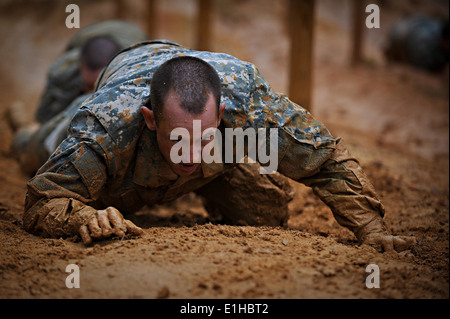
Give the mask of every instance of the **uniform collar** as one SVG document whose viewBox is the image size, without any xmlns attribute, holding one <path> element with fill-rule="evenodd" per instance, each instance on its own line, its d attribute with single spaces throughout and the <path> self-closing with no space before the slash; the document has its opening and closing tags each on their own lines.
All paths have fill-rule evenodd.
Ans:
<svg viewBox="0 0 450 319">
<path fill-rule="evenodd" d="M 144 129 L 137 146 L 137 151 L 135 168 L 133 178 L 133 182 L 141 186 L 154 188 L 169 185 L 176 181 L 179 177 L 176 173 L 172 171 L 169 164 L 161 154 L 157 145 L 156 132 L 145 128 Z M 202 176 L 205 178 L 218 174 L 223 170 L 223 163 L 214 163 L 208 164 L 201 161 Z"/>
</svg>

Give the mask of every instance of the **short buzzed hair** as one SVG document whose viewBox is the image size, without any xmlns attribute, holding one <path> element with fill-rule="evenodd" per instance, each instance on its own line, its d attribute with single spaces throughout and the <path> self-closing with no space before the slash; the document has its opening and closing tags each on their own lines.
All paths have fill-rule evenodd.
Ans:
<svg viewBox="0 0 450 319">
<path fill-rule="evenodd" d="M 163 113 L 163 106 L 169 93 L 173 91 L 180 100 L 182 109 L 192 114 L 201 114 L 204 112 L 206 103 L 210 94 L 212 94 L 217 106 L 217 116 L 219 113 L 219 109 L 221 94 L 221 81 L 215 69 L 208 63 L 198 58 L 190 56 L 183 56 L 174 58 L 167 61 L 158 68 L 154 74 L 151 83 L 151 90 L 150 99 L 146 106 L 153 110 L 156 123 L 157 124 Z"/>
<path fill-rule="evenodd" d="M 94 71 L 104 68 L 109 62 L 122 48 L 112 38 L 105 36 L 96 36 L 98 37 L 93 37 L 87 40 L 82 47 L 80 61 L 82 65 Z"/>
</svg>

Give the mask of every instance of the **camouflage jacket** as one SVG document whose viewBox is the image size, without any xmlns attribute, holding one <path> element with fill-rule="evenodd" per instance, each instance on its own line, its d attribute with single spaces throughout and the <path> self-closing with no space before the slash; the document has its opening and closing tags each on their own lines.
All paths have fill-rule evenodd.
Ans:
<svg viewBox="0 0 450 319">
<path fill-rule="evenodd" d="M 118 20 L 113 20 L 94 24 L 81 29 L 69 42 L 64 52 L 57 60 L 53 62 L 48 71 L 46 87 L 38 106 L 35 116 L 36 120 L 41 123 L 45 123 L 57 114 L 66 109 L 73 100 L 82 94 L 82 82 L 79 70 L 79 59 L 82 46 L 88 39 L 97 36 L 109 36 L 115 40 L 119 45 L 123 49 L 133 44 L 147 40 L 146 35 L 136 26 L 127 22 Z"/>
<path fill-rule="evenodd" d="M 354 231 L 359 240 L 370 232 L 384 231 L 382 224 L 383 206 L 362 172 L 357 161 L 350 156 L 340 140 L 333 137 L 324 125 L 313 118 L 309 112 L 289 100 L 285 95 L 275 93 L 253 64 L 239 60 L 227 54 L 196 51 L 169 42 L 154 41 L 140 44 L 130 48 L 117 55 L 100 76 L 96 92 L 84 102 L 73 118 L 69 130 L 69 135 L 59 146 L 47 162 L 29 182 L 24 215 L 24 226 L 28 231 L 49 236 L 61 236 L 77 233 L 80 225 L 99 208 L 114 206 L 124 213 L 135 211 L 145 204 L 149 205 L 173 200 L 206 184 L 231 165 L 222 163 L 202 164 L 202 170 L 194 176 L 180 177 L 173 172 L 158 150 L 155 133 L 146 127 L 140 108 L 149 100 L 151 78 L 156 69 L 164 62 L 176 56 L 190 55 L 203 59 L 215 68 L 222 81 L 222 101 L 226 106 L 222 119 L 222 127 L 237 128 L 278 128 L 278 172 L 312 187 L 315 192 L 332 210 L 338 222 Z"/>
</svg>

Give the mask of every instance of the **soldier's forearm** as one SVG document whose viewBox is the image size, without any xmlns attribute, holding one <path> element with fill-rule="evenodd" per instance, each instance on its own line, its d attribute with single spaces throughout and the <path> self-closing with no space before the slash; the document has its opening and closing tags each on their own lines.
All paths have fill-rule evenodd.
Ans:
<svg viewBox="0 0 450 319">
<path fill-rule="evenodd" d="M 336 148 L 332 155 L 324 164 L 318 173 L 300 181 L 303 183 L 312 187 L 315 193 L 331 208 L 338 223 L 354 232 L 357 238 L 361 243 L 369 234 L 376 233 L 387 233 L 387 229 L 383 220 L 385 209 L 378 197 L 373 187 L 362 170 L 357 160 L 349 154 L 341 139 L 337 139 Z"/>
<path fill-rule="evenodd" d="M 49 237 L 66 237 L 78 234 L 80 226 L 86 224 L 96 213 L 95 209 L 77 200 L 69 198 L 55 198 L 53 199 L 41 199 L 24 212 L 23 223 L 25 229 L 29 232 Z"/>
</svg>

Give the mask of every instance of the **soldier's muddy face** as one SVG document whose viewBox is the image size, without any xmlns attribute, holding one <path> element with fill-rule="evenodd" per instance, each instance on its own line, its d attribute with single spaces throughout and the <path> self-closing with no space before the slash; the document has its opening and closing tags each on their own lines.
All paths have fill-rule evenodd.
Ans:
<svg viewBox="0 0 450 319">
<path fill-rule="evenodd" d="M 183 176 L 188 176 L 195 172 L 200 166 L 202 149 L 214 139 L 197 141 L 193 138 L 198 134 L 194 134 L 193 122 L 198 120 L 201 121 L 201 131 L 203 132 L 208 129 L 218 127 L 225 106 L 221 105 L 219 112 L 219 116 L 217 116 L 217 111 L 216 103 L 212 95 L 210 95 L 205 105 L 204 112 L 198 115 L 187 112 L 181 106 L 179 100 L 175 94 L 172 93 L 168 95 L 164 104 L 162 117 L 157 126 L 152 111 L 145 107 L 142 110 L 147 126 L 151 130 L 156 130 L 157 134 L 157 141 L 160 152 L 176 174 Z M 174 163 L 171 158 L 171 151 L 174 145 L 182 139 L 190 139 L 190 152 L 189 157 L 179 163 Z M 171 134 L 174 130 L 186 132 L 175 139 L 171 138 Z"/>
</svg>

